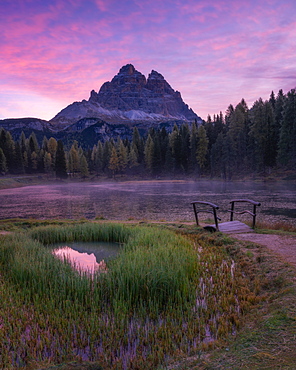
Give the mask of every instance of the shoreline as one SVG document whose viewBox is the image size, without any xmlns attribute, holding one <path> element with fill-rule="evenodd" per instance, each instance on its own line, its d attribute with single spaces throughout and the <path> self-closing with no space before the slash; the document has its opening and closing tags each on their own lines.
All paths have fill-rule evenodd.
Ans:
<svg viewBox="0 0 296 370">
<path fill-rule="evenodd" d="M 237 178 L 229 180 L 218 178 L 205 177 L 187 176 L 166 176 L 162 177 L 158 176 L 157 177 L 127 176 L 118 176 L 114 178 L 105 176 L 103 177 L 95 176 L 84 178 L 74 178 L 60 179 L 53 177 L 49 177 L 43 174 L 35 174 L 33 175 L 26 175 L 6 176 L 0 177 L 0 190 L 5 189 L 37 185 L 44 185 L 59 184 L 63 183 L 67 184 L 72 183 L 83 183 L 87 182 L 102 183 L 106 182 L 111 183 L 141 183 L 158 182 L 184 183 L 206 181 L 210 181 L 224 183 L 237 183 L 250 182 L 263 183 L 268 182 L 272 183 L 281 182 L 296 183 L 296 177 L 292 176 L 266 177 L 253 177 Z"/>
</svg>

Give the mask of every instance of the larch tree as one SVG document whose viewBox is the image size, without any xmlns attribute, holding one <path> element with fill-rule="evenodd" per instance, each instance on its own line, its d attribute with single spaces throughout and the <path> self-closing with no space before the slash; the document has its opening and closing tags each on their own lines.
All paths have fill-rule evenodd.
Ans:
<svg viewBox="0 0 296 370">
<path fill-rule="evenodd" d="M 115 177 L 115 175 L 119 170 L 120 169 L 118 157 L 116 149 L 114 145 L 111 150 L 111 154 L 109 162 L 109 166 L 108 167 L 112 172 L 113 177 Z"/>
<path fill-rule="evenodd" d="M 89 172 L 88 165 L 85 155 L 82 155 L 80 158 L 80 175 L 83 177 L 87 177 L 89 176 Z"/>
</svg>

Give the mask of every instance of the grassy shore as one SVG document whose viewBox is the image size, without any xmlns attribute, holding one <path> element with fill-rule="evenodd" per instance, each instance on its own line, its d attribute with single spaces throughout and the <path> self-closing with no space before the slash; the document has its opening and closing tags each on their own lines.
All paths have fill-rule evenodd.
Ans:
<svg viewBox="0 0 296 370">
<path fill-rule="evenodd" d="M 238 242 L 225 235 L 208 233 L 191 225 L 179 224 L 145 225 L 82 221 L 78 222 L 19 220 L 1 221 L 1 229 L 12 233 L 0 236 L 0 340 L 0 363 L 3 369 L 127 369 L 230 369 L 273 369 L 280 368 L 293 369 L 296 356 L 294 343 L 296 332 L 295 270 L 277 259 L 265 248 L 249 243 Z M 108 273 L 98 273 L 91 278 L 87 275 L 73 270 L 67 261 L 60 261 L 51 254 L 47 244 L 59 241 L 64 243 L 72 241 L 115 241 L 124 243 L 124 248 L 117 258 L 108 264 Z"/>
</svg>

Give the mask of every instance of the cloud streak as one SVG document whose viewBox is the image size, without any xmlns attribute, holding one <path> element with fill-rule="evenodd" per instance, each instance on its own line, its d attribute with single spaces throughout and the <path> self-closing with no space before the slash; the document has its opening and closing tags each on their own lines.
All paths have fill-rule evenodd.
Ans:
<svg viewBox="0 0 296 370">
<path fill-rule="evenodd" d="M 147 0 L 129 0 L 123 2 L 119 0 L 54 0 L 50 1 L 28 0 L 17 0 L 13 2 L 4 0 L 0 5 L 0 30 L 1 102 L 1 118 L 27 115 L 27 110 L 19 108 L 31 101 L 32 116 L 37 115 L 41 118 L 50 119 L 58 112 L 53 109 L 61 109 L 76 100 L 87 99 L 92 89 L 98 90 L 104 82 L 111 79 L 125 63 L 133 63 L 137 69 L 146 75 L 154 68 L 163 75 L 174 89 L 181 92 L 184 100 L 198 114 L 203 117 L 225 111 L 230 103 L 236 105 L 243 97 L 251 105 L 259 96 L 266 100 L 272 90 L 295 88 L 296 24 L 293 16 L 296 10 L 295 0 L 280 1 L 276 0 L 253 0 L 246 2 L 210 0 L 165 0 L 161 2 L 151 2 Z M 53 102 L 40 111 L 40 99 Z"/>
</svg>

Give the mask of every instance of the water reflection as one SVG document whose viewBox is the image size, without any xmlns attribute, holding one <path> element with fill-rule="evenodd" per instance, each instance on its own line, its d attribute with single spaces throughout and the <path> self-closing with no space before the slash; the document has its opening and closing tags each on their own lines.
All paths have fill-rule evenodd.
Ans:
<svg viewBox="0 0 296 370">
<path fill-rule="evenodd" d="M 74 267 L 80 271 L 84 271 L 89 273 L 93 273 L 97 271 L 102 273 L 107 272 L 106 260 L 107 261 L 115 257 L 119 253 L 120 247 L 120 243 L 112 243 L 102 242 L 98 243 L 92 242 L 72 242 L 62 246 L 59 244 L 52 245 L 49 247 L 53 248 L 53 254 L 62 260 L 67 259 Z"/>
<path fill-rule="evenodd" d="M 268 183 L 251 181 L 237 182 L 209 181 L 204 180 L 200 181 L 147 181 L 67 183 L 37 186 L 29 186 L 21 188 L 0 190 L 0 219 L 20 217 L 25 218 L 51 219 L 56 218 L 71 219 L 103 217 L 112 220 L 126 220 L 130 219 L 141 220 L 194 221 L 194 216 L 191 204 L 193 200 L 209 201 L 220 206 L 219 215 L 223 221 L 229 220 L 229 215 L 226 211 L 229 207 L 229 200 L 237 198 L 249 198 L 261 202 L 262 206 L 258 208 L 258 220 L 281 221 L 287 221 L 295 224 L 296 216 L 296 184 L 292 182 L 273 182 Z"/>
</svg>

